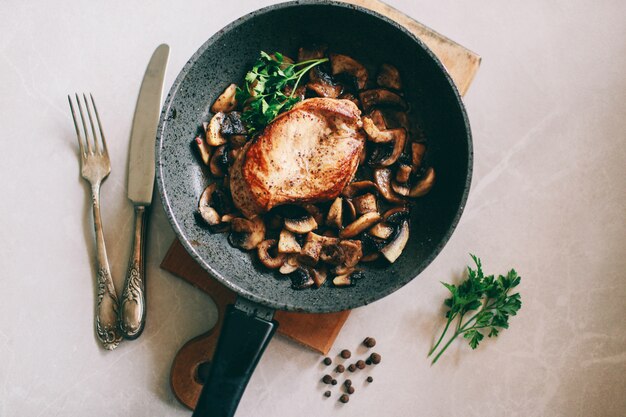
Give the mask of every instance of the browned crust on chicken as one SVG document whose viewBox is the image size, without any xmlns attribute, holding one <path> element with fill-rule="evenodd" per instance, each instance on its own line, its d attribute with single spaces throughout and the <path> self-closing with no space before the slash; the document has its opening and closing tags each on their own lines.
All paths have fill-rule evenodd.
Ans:
<svg viewBox="0 0 626 417">
<path fill-rule="evenodd" d="M 361 130 L 360 111 L 352 101 L 324 98 L 312 98 L 298 103 L 294 108 L 278 117 L 270 124 L 252 141 L 245 146 L 231 169 L 230 184 L 234 203 L 247 218 L 265 212 L 278 205 L 310 203 L 330 200 L 336 198 L 353 177 L 358 167 L 360 153 L 364 145 L 365 138 Z"/>
</svg>

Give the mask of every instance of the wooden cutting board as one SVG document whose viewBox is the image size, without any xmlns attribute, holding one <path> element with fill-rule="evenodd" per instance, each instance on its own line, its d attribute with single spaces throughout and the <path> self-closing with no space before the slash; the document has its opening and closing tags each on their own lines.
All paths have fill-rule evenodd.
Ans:
<svg viewBox="0 0 626 417">
<path fill-rule="evenodd" d="M 208 367 L 216 346 L 223 320 L 223 314 L 227 305 L 233 303 L 236 297 L 234 293 L 216 281 L 194 261 L 177 239 L 171 246 L 162 262 L 161 267 L 193 285 L 210 296 L 217 306 L 218 318 L 216 325 L 211 330 L 188 341 L 178 352 L 173 362 L 170 378 L 171 389 L 180 402 L 191 409 L 195 406 L 202 387 L 201 382 L 208 372 Z M 447 69 L 462 95 L 466 93 L 479 67 L 481 58 L 476 54 L 414 20 L 406 15 L 378 0 L 345 0 L 346 2 L 368 8 L 386 16 L 403 25 L 424 42 L 438 57 Z M 274 317 L 279 323 L 278 333 L 322 354 L 327 353 L 349 315 L 349 311 L 327 314 L 311 314 L 277 311 Z"/>
</svg>

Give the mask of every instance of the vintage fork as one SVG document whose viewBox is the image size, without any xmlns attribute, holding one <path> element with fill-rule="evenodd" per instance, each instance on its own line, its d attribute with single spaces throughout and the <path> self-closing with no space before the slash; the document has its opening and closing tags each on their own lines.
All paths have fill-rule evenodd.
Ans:
<svg viewBox="0 0 626 417">
<path fill-rule="evenodd" d="M 95 124 L 87 97 L 83 94 L 84 104 L 93 136 L 90 135 L 84 115 L 83 105 L 78 94 L 75 94 L 76 102 L 81 123 L 79 123 L 74 107 L 71 96 L 67 95 L 79 144 L 81 176 L 91 185 L 94 224 L 96 239 L 96 262 L 97 296 L 95 310 L 95 328 L 97 336 L 106 350 L 114 350 L 122 339 L 117 327 L 118 315 L 118 300 L 110 272 L 102 227 L 102 221 L 100 213 L 100 188 L 102 183 L 108 176 L 111 170 L 107 146 L 96 105 L 92 95 L 90 93 L 91 105 L 95 114 Z M 100 136 L 101 144 L 99 143 L 98 136 Z"/>
</svg>

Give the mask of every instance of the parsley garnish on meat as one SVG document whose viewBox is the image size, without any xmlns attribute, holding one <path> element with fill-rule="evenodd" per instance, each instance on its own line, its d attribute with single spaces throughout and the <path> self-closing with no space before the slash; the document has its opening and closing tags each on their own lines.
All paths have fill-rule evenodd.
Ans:
<svg viewBox="0 0 626 417">
<path fill-rule="evenodd" d="M 254 133 L 262 129 L 281 113 L 290 109 L 301 99 L 294 94 L 303 77 L 309 70 L 318 65 L 328 61 L 328 58 L 315 59 L 304 61 L 294 64 L 286 61 L 283 55 L 278 52 L 271 55 L 261 51 L 260 56 L 251 70 L 246 75 L 243 89 L 237 88 L 236 100 L 243 105 L 244 111 L 241 117 L 245 123 L 249 133 Z M 290 89 L 291 93 L 285 94 L 285 88 Z"/>
<path fill-rule="evenodd" d="M 520 293 L 509 294 L 520 282 L 521 278 L 513 268 L 505 276 L 500 275 L 496 278 L 492 275 L 484 276 L 480 259 L 471 254 L 473 260 L 476 265 L 476 269 L 468 268 L 468 279 L 458 286 L 442 283 L 450 292 L 452 296 L 443 302 L 449 309 L 446 314 L 447 322 L 440 337 L 429 353 L 429 358 L 436 351 L 453 322 L 457 319 L 453 335 L 433 359 L 432 364 L 436 363 L 442 354 L 457 337 L 461 335 L 467 340 L 473 350 L 477 347 L 487 331 L 487 337 L 496 337 L 502 329 L 508 328 L 508 321 L 510 316 L 515 316 L 522 305 Z M 469 313 L 476 311 L 472 316 L 464 321 L 465 316 Z"/>
</svg>

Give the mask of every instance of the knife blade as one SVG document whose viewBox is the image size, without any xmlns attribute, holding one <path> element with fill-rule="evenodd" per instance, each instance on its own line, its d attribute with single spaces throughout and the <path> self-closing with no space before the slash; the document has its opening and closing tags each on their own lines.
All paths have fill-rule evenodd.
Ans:
<svg viewBox="0 0 626 417">
<path fill-rule="evenodd" d="M 148 215 L 147 210 L 151 204 L 155 177 L 155 143 L 161 107 L 165 75 L 169 56 L 169 45 L 161 44 L 155 50 L 148 64 L 140 89 L 132 125 L 128 166 L 128 198 L 134 203 L 135 220 L 133 241 L 126 280 L 122 294 L 119 324 L 122 335 L 128 339 L 136 339 L 141 333 L 145 325 L 146 302 L 145 295 L 145 239 Z"/>
</svg>

